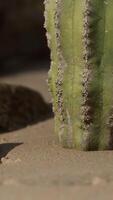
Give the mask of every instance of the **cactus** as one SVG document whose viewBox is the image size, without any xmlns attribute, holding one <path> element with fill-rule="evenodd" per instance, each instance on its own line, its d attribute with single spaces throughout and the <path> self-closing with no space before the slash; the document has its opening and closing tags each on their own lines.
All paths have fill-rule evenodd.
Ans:
<svg viewBox="0 0 113 200">
<path fill-rule="evenodd" d="M 109 0 L 103 1 L 105 0 L 45 0 L 45 25 L 47 32 L 48 44 L 51 50 L 51 67 L 49 73 L 48 83 L 52 96 L 53 108 L 55 115 L 55 130 L 63 147 L 74 148 L 81 150 L 106 150 L 113 149 L 113 11 L 112 13 L 113 5 L 113 1 Z"/>
</svg>

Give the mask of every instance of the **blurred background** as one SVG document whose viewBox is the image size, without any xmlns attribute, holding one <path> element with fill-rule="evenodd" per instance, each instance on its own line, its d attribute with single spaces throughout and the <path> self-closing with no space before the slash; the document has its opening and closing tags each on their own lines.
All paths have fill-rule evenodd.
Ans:
<svg viewBox="0 0 113 200">
<path fill-rule="evenodd" d="M 47 47 L 47 44 L 45 34 L 45 29 L 43 28 L 44 20 L 43 11 L 44 13 L 44 7 L 43 0 L 2 0 L 4 1 L 0 1 L 0 63 L 1 67 L 0 68 L 0 72 L 1 74 L 6 72 L 7 73 L 12 71 L 29 69 L 31 66 L 32 70 L 34 66 L 36 68 L 40 67 L 35 65 L 32 63 L 40 62 L 44 61 L 48 63 L 49 61 L 49 51 Z M 47 64 L 46 67 L 48 66 Z"/>
<path fill-rule="evenodd" d="M 47 46 L 47 42 L 45 34 L 44 23 L 44 0 L 4 0 L 0 2 L 0 131 L 3 132 L 11 131 L 25 126 L 29 124 L 37 123 L 39 121 L 47 119 L 51 117 L 52 110 L 51 107 L 51 99 L 48 92 L 47 80 L 49 67 L 50 65 L 49 50 Z M 16 84 L 16 89 L 13 88 Z"/>
</svg>

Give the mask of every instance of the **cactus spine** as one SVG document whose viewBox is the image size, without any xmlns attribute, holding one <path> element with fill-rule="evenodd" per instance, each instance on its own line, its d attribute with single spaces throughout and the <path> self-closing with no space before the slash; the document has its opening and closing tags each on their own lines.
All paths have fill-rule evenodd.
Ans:
<svg viewBox="0 0 113 200">
<path fill-rule="evenodd" d="M 58 133 L 60 141 L 64 147 L 75 148 L 82 150 L 96 150 L 113 149 L 113 11 L 112 13 L 113 3 L 111 0 L 60 0 L 45 0 L 45 24 L 47 31 L 48 44 L 51 50 L 51 68 L 49 72 L 49 77 L 48 81 L 53 100 L 53 107 L 55 114 L 55 131 Z"/>
</svg>

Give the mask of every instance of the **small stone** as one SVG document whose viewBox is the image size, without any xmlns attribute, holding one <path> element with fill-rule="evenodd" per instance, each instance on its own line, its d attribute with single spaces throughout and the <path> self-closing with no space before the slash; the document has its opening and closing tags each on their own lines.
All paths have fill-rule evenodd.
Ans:
<svg viewBox="0 0 113 200">
<path fill-rule="evenodd" d="M 94 177 L 92 181 L 92 185 L 96 186 L 97 185 L 105 185 L 107 181 L 106 180 L 99 177 Z"/>
</svg>

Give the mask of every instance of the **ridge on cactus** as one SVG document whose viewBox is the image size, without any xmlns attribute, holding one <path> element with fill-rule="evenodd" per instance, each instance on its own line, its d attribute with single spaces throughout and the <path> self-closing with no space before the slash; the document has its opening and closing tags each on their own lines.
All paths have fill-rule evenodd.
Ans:
<svg viewBox="0 0 113 200">
<path fill-rule="evenodd" d="M 113 149 L 113 11 L 112 13 L 113 5 L 113 1 L 109 0 L 45 0 L 45 25 L 47 32 L 48 44 L 51 50 L 51 67 L 49 73 L 48 83 L 52 96 L 53 108 L 55 115 L 55 130 L 63 147 L 74 148 L 81 150 L 100 150 Z"/>
</svg>

